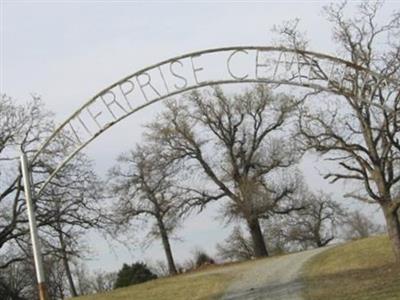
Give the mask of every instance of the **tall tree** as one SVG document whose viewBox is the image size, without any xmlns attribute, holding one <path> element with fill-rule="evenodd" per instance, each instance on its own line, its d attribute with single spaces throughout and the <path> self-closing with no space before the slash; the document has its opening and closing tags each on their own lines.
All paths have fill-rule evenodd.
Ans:
<svg viewBox="0 0 400 300">
<path fill-rule="evenodd" d="M 253 248 L 251 244 L 251 240 L 244 235 L 239 227 L 234 227 L 232 233 L 227 237 L 223 243 L 219 243 L 215 246 L 219 257 L 225 260 L 238 261 L 242 261 L 251 259 L 254 257 L 254 253 Z"/>
<path fill-rule="evenodd" d="M 303 196 L 304 209 L 293 213 L 287 218 L 278 220 L 273 224 L 278 230 L 280 234 L 284 237 L 286 248 L 294 250 L 303 250 L 311 248 L 323 247 L 327 245 L 336 238 L 339 238 L 338 229 L 339 225 L 343 222 L 345 215 L 343 208 L 328 195 L 321 192 L 315 194 L 309 191 L 304 191 Z"/>
<path fill-rule="evenodd" d="M 4 95 L 0 99 L 0 164 L 1 168 L 0 175 L 0 252 L 2 256 L 0 268 L 6 268 L 16 262 L 26 262 L 30 252 L 30 245 L 28 221 L 26 215 L 26 208 L 19 164 L 19 157 L 22 151 L 29 156 L 37 150 L 54 129 L 51 113 L 47 112 L 39 99 L 35 98 L 29 103 L 25 105 L 17 105 L 15 101 Z M 52 256 L 57 255 L 63 256 L 64 272 L 70 273 L 69 266 L 66 261 L 73 253 L 77 253 L 79 237 L 82 229 L 86 229 L 98 223 L 99 215 L 99 196 L 98 181 L 92 170 L 90 162 L 84 155 L 78 155 L 70 164 L 61 170 L 40 196 L 34 199 L 36 217 L 45 252 Z M 38 189 L 43 182 L 58 164 L 62 153 L 72 146 L 71 140 L 66 134 L 60 137 L 50 150 L 46 152 L 30 166 L 33 179 L 33 189 Z M 74 296 L 74 290 L 71 278 L 71 289 Z"/>
<path fill-rule="evenodd" d="M 325 8 L 325 13 L 333 28 L 333 39 L 339 48 L 339 55 L 353 64 L 341 76 L 341 80 L 331 80 L 331 74 L 326 74 L 316 60 L 311 62 L 306 53 L 300 51 L 301 57 L 307 64 L 316 80 L 329 80 L 330 88 L 337 91 L 339 95 L 335 96 L 324 95 L 310 96 L 301 109 L 298 125 L 298 130 L 306 148 L 316 150 L 326 158 L 337 163 L 337 168 L 324 177 L 334 182 L 340 180 L 351 181 L 360 185 L 347 196 L 367 202 L 379 204 L 385 217 L 388 232 L 396 259 L 400 262 L 400 223 L 398 215 L 400 204 L 399 184 L 400 180 L 400 144 L 399 140 L 400 128 L 399 124 L 400 98 L 399 86 L 400 72 L 400 11 L 393 11 L 392 17 L 387 17 L 382 22 L 378 22 L 380 9 L 384 3 L 377 1 L 365 1 L 357 4 L 357 11 L 352 13 L 353 17 L 347 17 L 347 2 L 335 3 Z M 281 32 L 286 34 L 294 47 L 307 44 L 298 42 L 300 36 L 295 30 L 287 28 Z M 318 99 L 319 105 L 315 105 L 314 98 Z M 371 70 L 375 75 L 364 71 Z"/>
<path fill-rule="evenodd" d="M 43 105 L 38 98 L 25 105 L 17 105 L 14 100 L 5 95 L 1 95 L 0 98 L 0 201 L 0 249 L 7 247 L 14 239 L 28 234 L 27 223 L 25 216 L 25 203 L 23 197 L 22 177 L 19 168 L 19 155 L 23 152 L 28 153 L 34 150 L 50 131 L 53 125 L 50 120 L 51 115 L 43 109 Z M 14 261 L 19 261 L 18 257 L 9 256 L 8 260 L 3 262 L 2 266 L 6 266 Z"/>
<path fill-rule="evenodd" d="M 69 287 L 72 296 L 78 295 L 74 282 L 71 267 L 71 260 L 82 256 L 86 250 L 83 244 L 81 237 L 85 234 L 85 230 L 94 229 L 102 227 L 102 209 L 101 211 L 102 190 L 99 180 L 93 171 L 91 162 L 83 155 L 77 155 L 73 162 L 65 167 L 50 185 L 43 191 L 38 204 L 40 212 L 41 212 L 37 219 L 42 220 L 40 230 L 42 238 L 46 239 L 46 247 L 52 250 L 52 255 L 60 258 L 62 262 L 63 268 Z M 42 167 L 52 169 L 52 164 Z"/>
<path fill-rule="evenodd" d="M 167 105 L 167 109 L 156 121 L 149 125 L 148 138 L 163 148 L 163 155 L 169 159 L 177 161 L 184 165 L 184 170 L 191 170 L 192 176 L 183 176 L 192 180 L 185 187 L 193 194 L 187 205 L 199 205 L 204 206 L 207 202 L 223 198 L 227 200 L 224 207 L 226 217 L 231 218 L 238 218 L 245 221 L 251 235 L 255 256 L 259 257 L 268 255 L 259 220 L 271 213 L 285 213 L 298 207 L 290 201 L 290 197 L 294 192 L 298 183 L 289 172 L 296 173 L 292 170 L 283 172 L 296 163 L 298 157 L 289 141 L 289 120 L 295 105 L 291 98 L 281 95 L 273 95 L 265 85 L 258 85 L 240 95 L 230 96 L 225 95 L 221 88 L 201 92 L 197 91 L 183 97 L 182 103 L 172 102 Z"/>
<path fill-rule="evenodd" d="M 150 235 L 161 238 L 162 243 L 167 260 L 170 274 L 176 274 L 177 272 L 170 244 L 170 236 L 177 227 L 180 221 L 179 210 L 179 203 L 183 194 L 181 190 L 176 189 L 174 180 L 177 169 L 162 158 L 159 148 L 153 144 L 138 146 L 135 150 L 119 156 L 117 165 L 110 172 L 112 194 L 117 197 L 117 203 L 116 208 L 113 214 L 117 224 L 130 226 L 131 221 L 135 221 L 141 216 L 145 215 L 153 218 L 155 222 L 151 231 Z"/>
</svg>

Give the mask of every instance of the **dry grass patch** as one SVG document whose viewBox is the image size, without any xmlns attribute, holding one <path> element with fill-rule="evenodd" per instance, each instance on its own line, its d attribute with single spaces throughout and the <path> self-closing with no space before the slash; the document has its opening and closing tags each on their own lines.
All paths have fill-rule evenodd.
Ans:
<svg viewBox="0 0 400 300">
<path fill-rule="evenodd" d="M 304 298 L 309 300 L 396 300 L 400 299 L 400 265 L 395 265 L 393 256 L 388 238 L 385 236 L 380 236 L 361 240 L 338 246 L 321 253 L 309 262 L 305 267 L 305 276 L 306 288 L 304 294 Z"/>
<path fill-rule="evenodd" d="M 158 279 L 148 282 L 114 290 L 107 293 L 91 295 L 73 298 L 75 300 L 126 300 L 130 299 L 141 300 L 198 300 L 210 300 L 219 299 L 224 293 L 231 281 L 237 276 L 259 263 L 258 259 L 253 261 L 241 262 L 219 265 L 211 265 L 199 270 L 176 276 Z"/>
<path fill-rule="evenodd" d="M 161 299 L 166 300 L 195 299 L 193 300 L 217 299 L 221 296 L 227 285 L 230 280 L 230 276 L 227 274 L 206 274 L 197 276 L 194 280 L 193 276 L 188 276 L 182 275 L 166 278 L 159 279 L 144 283 L 124 288 L 120 288 L 107 293 L 86 296 L 75 298 L 77 300 L 120 300 L 124 299 L 147 300 L 157 300 Z"/>
</svg>

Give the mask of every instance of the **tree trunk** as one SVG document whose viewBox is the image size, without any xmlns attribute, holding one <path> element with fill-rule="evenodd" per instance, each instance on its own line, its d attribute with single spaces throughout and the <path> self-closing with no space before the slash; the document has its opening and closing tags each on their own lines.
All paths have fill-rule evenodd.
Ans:
<svg viewBox="0 0 400 300">
<path fill-rule="evenodd" d="M 78 296 L 72 276 L 66 251 L 66 246 L 63 237 L 62 231 L 59 232 L 59 237 L 61 248 L 62 254 L 61 252 L 65 271 L 70 288 L 71 294 L 73 297 L 77 297 Z"/>
<path fill-rule="evenodd" d="M 168 264 L 169 274 L 173 275 L 177 274 L 177 272 L 173 257 L 171 248 L 168 237 L 168 234 L 165 227 L 162 219 L 158 219 L 158 225 L 163 245 L 167 260 Z"/>
<path fill-rule="evenodd" d="M 264 257 L 268 256 L 268 251 L 267 251 L 263 235 L 260 227 L 259 220 L 256 218 L 252 219 L 247 219 L 247 223 L 251 236 L 253 245 L 254 255 L 256 257 Z"/>
<path fill-rule="evenodd" d="M 388 235 L 391 242 L 393 253 L 394 251 L 395 258 L 398 263 L 400 263 L 400 221 L 397 212 L 393 210 L 390 206 L 391 205 L 384 205 L 383 208 L 384 213 L 387 227 Z"/>
</svg>

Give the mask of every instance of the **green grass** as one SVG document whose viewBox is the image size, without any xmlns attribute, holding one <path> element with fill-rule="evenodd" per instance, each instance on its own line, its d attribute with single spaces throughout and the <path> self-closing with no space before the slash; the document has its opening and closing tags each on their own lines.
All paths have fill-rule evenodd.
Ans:
<svg viewBox="0 0 400 300">
<path fill-rule="evenodd" d="M 304 292 L 304 298 L 308 300 L 400 300 L 400 264 L 394 264 L 394 257 L 392 253 L 389 241 L 386 236 L 379 236 L 360 240 L 332 248 L 320 254 L 306 264 L 304 279 L 306 283 L 306 288 Z"/>
</svg>

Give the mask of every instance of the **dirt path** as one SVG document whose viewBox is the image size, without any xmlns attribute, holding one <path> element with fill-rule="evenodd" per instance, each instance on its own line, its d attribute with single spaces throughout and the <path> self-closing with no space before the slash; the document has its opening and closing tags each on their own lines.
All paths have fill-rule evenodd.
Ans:
<svg viewBox="0 0 400 300">
<path fill-rule="evenodd" d="M 243 273 L 230 284 L 222 300 L 236 300 L 240 299 L 247 300 L 303 300 L 301 294 L 302 284 L 300 278 L 300 271 L 305 262 L 315 255 L 327 249 L 323 248 L 298 253 L 270 259 L 260 260 L 258 264 Z"/>
</svg>

